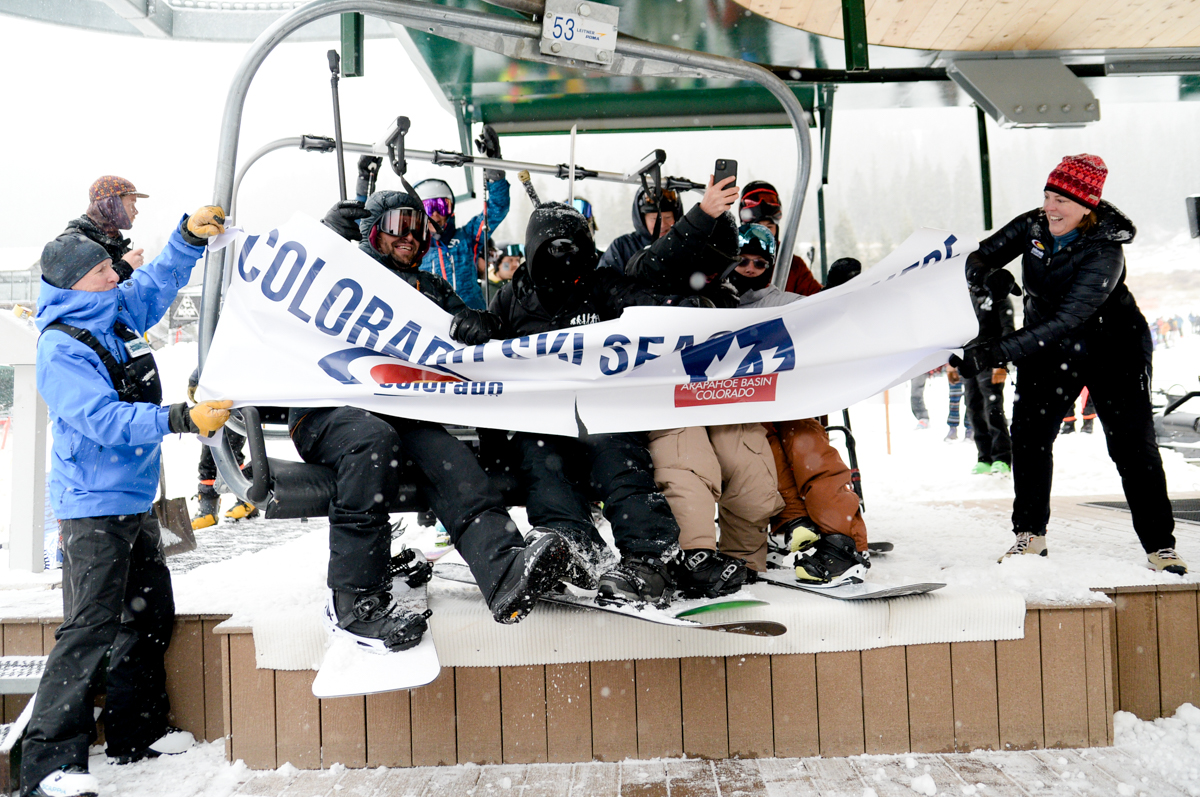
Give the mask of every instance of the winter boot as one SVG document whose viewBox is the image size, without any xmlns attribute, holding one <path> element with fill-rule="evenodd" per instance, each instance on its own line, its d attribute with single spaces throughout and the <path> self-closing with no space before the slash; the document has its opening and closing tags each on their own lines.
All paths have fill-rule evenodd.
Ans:
<svg viewBox="0 0 1200 797">
<path fill-rule="evenodd" d="M 1182 576 L 1188 573 L 1186 564 L 1173 548 L 1163 548 L 1151 553 L 1147 557 L 1151 568 L 1157 571 L 1170 573 Z"/>
<path fill-rule="evenodd" d="M 624 556 L 619 565 L 611 569 L 600 578 L 596 600 L 601 605 L 622 604 L 650 604 L 658 608 L 665 608 L 671 604 L 675 584 L 663 557 L 650 554 Z"/>
<path fill-rule="evenodd" d="M 100 786 L 98 779 L 94 776 L 90 775 L 86 769 L 78 766 L 69 766 L 51 773 L 42 779 L 36 788 L 31 792 L 30 797 L 95 797 L 99 794 Z"/>
<path fill-rule="evenodd" d="M 561 579 L 584 590 L 595 590 L 598 585 L 599 576 L 617 564 L 617 557 L 607 546 L 600 548 L 583 534 L 545 527 L 532 529 L 525 538 L 527 544 L 531 544 L 537 537 L 547 533 L 559 536 L 567 546 L 570 558 L 568 570 Z"/>
<path fill-rule="evenodd" d="M 954 426 L 950 426 L 948 431 L 943 441 L 949 442 L 953 442 L 958 440 L 958 428 Z"/>
<path fill-rule="evenodd" d="M 490 607 L 496 622 L 507 624 L 519 623 L 532 609 L 540 597 L 554 590 L 566 574 L 571 564 L 571 553 L 567 544 L 561 536 L 544 528 L 538 528 L 539 533 L 524 549 L 519 557 L 512 562 L 490 601 Z"/>
<path fill-rule="evenodd" d="M 670 567 L 680 594 L 683 598 L 715 598 L 737 592 L 747 580 L 748 573 L 746 563 L 741 560 L 716 551 L 705 549 L 695 549 L 681 551 L 681 558 Z"/>
<path fill-rule="evenodd" d="M 191 733 L 169 725 L 161 736 L 146 748 L 125 753 L 113 754 L 109 752 L 108 762 L 115 765 L 124 765 L 150 758 L 156 758 L 163 755 L 176 755 L 187 751 L 195 745 L 195 738 Z"/>
<path fill-rule="evenodd" d="M 1087 434 L 1092 434 L 1094 431 L 1094 419 L 1090 418 L 1087 418 L 1082 421 L 1081 432 Z"/>
<path fill-rule="evenodd" d="M 1021 532 L 1016 534 L 1016 542 L 998 561 L 1002 563 L 1005 559 L 1015 555 L 1036 555 L 1044 557 L 1048 555 L 1048 550 L 1045 534 L 1035 535 L 1028 532 Z"/>
<path fill-rule="evenodd" d="M 869 554 L 857 552 L 854 540 L 847 535 L 835 533 L 823 535 L 810 551 L 797 557 L 795 571 L 797 580 L 805 583 L 835 586 L 846 583 L 861 583 L 870 564 Z"/>
<path fill-rule="evenodd" d="M 433 564 L 427 560 L 422 552 L 410 548 L 404 547 L 396 554 L 392 556 L 389 565 L 389 576 L 392 580 L 401 579 L 411 589 L 415 589 L 429 582 L 433 574 Z"/>
<path fill-rule="evenodd" d="M 240 499 L 230 510 L 225 513 L 224 517 L 234 521 L 253 518 L 259 516 L 259 510 L 253 505 Z"/>
<path fill-rule="evenodd" d="M 976 475 L 987 474 L 992 473 L 992 463 L 982 462 L 984 461 L 978 461 L 974 467 L 972 473 Z"/>
<path fill-rule="evenodd" d="M 927 430 L 929 427 L 929 419 L 918 419 L 916 425 L 915 430 Z"/>
<path fill-rule="evenodd" d="M 409 649 L 418 644 L 427 628 L 427 618 L 433 613 L 429 610 L 419 613 L 401 611 L 387 589 L 369 593 L 355 593 L 333 589 L 325 608 L 324 617 L 326 625 L 334 634 L 348 636 L 362 649 L 381 654 Z"/>
<path fill-rule="evenodd" d="M 1061 428 L 1059 432 L 1060 435 L 1073 434 L 1076 430 L 1074 421 L 1064 421 Z"/>
<path fill-rule="evenodd" d="M 217 524 L 217 513 L 219 512 L 220 498 L 213 486 L 202 483 L 197 496 L 199 504 L 197 511 L 192 520 L 192 529 L 196 530 L 213 526 Z"/>
<path fill-rule="evenodd" d="M 1011 475 L 1011 467 L 1008 463 L 1001 461 L 992 462 L 990 469 L 990 473 L 994 475 Z"/>
<path fill-rule="evenodd" d="M 967 442 L 973 441 L 974 437 L 974 431 L 973 427 L 967 426 L 964 430 L 963 440 Z"/>
</svg>

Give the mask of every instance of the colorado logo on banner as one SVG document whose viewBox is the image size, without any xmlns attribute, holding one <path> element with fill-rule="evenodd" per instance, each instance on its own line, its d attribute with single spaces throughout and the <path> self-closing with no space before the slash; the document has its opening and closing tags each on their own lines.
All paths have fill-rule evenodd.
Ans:
<svg viewBox="0 0 1200 797">
<path fill-rule="evenodd" d="M 239 236 L 232 252 L 233 274 L 197 394 L 202 399 L 233 399 L 238 406 L 356 406 L 372 411 L 439 422 L 558 434 L 629 431 L 812 417 L 833 412 L 945 362 L 948 353 L 977 335 L 977 325 L 965 282 L 964 259 L 975 245 L 943 230 L 921 229 L 887 258 L 845 285 L 782 307 L 755 309 L 633 307 L 615 320 L 472 346 L 457 345 L 449 336 L 450 316 L 368 255 L 309 217 L 298 215 L 276 230 Z"/>
</svg>

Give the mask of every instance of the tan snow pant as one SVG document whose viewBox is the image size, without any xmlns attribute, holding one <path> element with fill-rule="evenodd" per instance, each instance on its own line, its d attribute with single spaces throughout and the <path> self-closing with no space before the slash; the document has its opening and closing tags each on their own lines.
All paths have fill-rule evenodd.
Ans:
<svg viewBox="0 0 1200 797">
<path fill-rule="evenodd" d="M 753 569 L 765 572 L 767 547 L 766 527 L 771 517 L 785 508 L 777 489 L 776 465 L 762 424 L 749 424 L 682 428 L 649 432 L 649 448 L 655 469 L 656 486 L 665 496 L 680 527 L 679 546 L 685 550 L 703 549 L 718 550 L 714 516 L 719 516 L 719 551 L 744 560 Z"/>
<path fill-rule="evenodd" d="M 815 418 L 767 424 L 769 440 L 779 478 L 777 486 L 787 507 L 772 520 L 777 523 L 783 523 L 798 517 L 808 516 L 824 534 L 841 533 L 854 539 L 859 552 L 867 550 L 867 534 L 858 497 L 851 484 L 851 472 L 831 443 L 823 425 Z"/>
</svg>

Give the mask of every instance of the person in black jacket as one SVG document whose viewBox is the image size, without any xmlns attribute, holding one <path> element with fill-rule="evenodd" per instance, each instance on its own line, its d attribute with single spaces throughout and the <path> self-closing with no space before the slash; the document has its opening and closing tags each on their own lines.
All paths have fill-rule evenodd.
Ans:
<svg viewBox="0 0 1200 797">
<path fill-rule="evenodd" d="M 104 248 L 113 262 L 113 268 L 120 282 L 128 280 L 135 269 L 143 264 L 143 249 L 132 249 L 131 241 L 121 235 L 121 231 L 130 229 L 138 213 L 136 202 L 138 198 L 148 198 L 147 194 L 139 193 L 130 181 L 107 174 L 97 179 L 89 189 L 89 206 L 82 216 L 69 222 L 63 233 L 79 233 L 99 244 Z"/>
<path fill-rule="evenodd" d="M 1047 179 L 1043 208 L 1022 214 L 984 241 L 967 259 L 967 282 L 989 292 L 994 301 L 1008 293 L 1013 279 L 1002 267 L 1020 255 L 1025 296 L 1023 328 L 1000 337 L 978 338 L 966 346 L 962 357 L 951 360 L 968 379 L 1011 361 L 1019 366 L 1012 429 L 1015 500 L 1012 520 L 1017 540 L 1002 559 L 1015 554 L 1045 554 L 1052 471 L 1052 448 L 1061 418 L 1084 384 L 1093 392 L 1110 454 L 1117 466 L 1136 530 L 1152 569 L 1183 575 L 1187 566 L 1175 551 L 1174 524 L 1163 468 L 1154 433 L 1150 395 L 1152 347 L 1148 325 L 1126 285 L 1122 245 L 1133 240 L 1136 228 L 1116 207 L 1100 198 L 1107 171 L 1101 158 L 1086 154 L 1064 158 Z"/>
<path fill-rule="evenodd" d="M 671 603 L 674 584 L 666 566 L 678 552 L 679 528 L 664 496 L 656 490 L 646 433 L 587 434 L 578 439 L 553 435 L 520 432 L 512 440 L 528 490 L 527 511 L 531 524 L 547 527 L 569 543 L 574 558 L 566 580 L 586 589 L 598 589 L 598 601 L 652 604 L 662 607 Z M 627 306 L 663 304 L 662 297 L 612 268 L 596 268 L 596 252 L 589 224 L 582 214 L 565 204 L 547 203 L 535 209 L 528 223 L 525 246 L 526 261 L 493 299 L 491 309 L 502 321 L 499 337 L 513 338 L 613 319 Z M 595 498 L 603 502 L 604 516 L 610 521 L 622 561 L 614 567 L 593 521 L 589 501 Z"/>
<path fill-rule="evenodd" d="M 974 469 L 974 474 L 993 474 L 1002 475 L 1011 473 L 1012 457 L 1012 445 L 1004 404 L 1004 389 L 1008 374 L 1006 365 L 1002 364 L 962 380 L 967 408 L 968 428 L 974 432 L 973 437 L 977 450 L 977 462 Z M 1002 287 L 1012 279 L 1009 271 L 996 271 L 991 284 L 998 291 L 995 299 L 987 289 L 972 288 L 971 293 L 980 327 L 980 337 L 986 339 L 999 338 L 1014 332 L 1013 309 L 1009 294 L 1020 296 L 1021 292 L 1013 280 L 1007 292 Z M 948 371 L 948 377 L 958 375 L 951 366 Z"/>
<path fill-rule="evenodd" d="M 391 596 L 392 570 L 389 512 L 404 510 L 396 504 L 402 471 L 410 471 L 468 565 L 497 622 L 516 623 L 528 613 L 541 595 L 557 586 L 569 562 L 564 543 L 551 535 L 527 545 L 505 509 L 502 498 L 468 447 L 439 424 L 379 414 L 353 407 L 291 408 L 288 430 L 302 460 L 332 468 L 336 473 L 336 494 L 330 505 L 330 557 L 327 582 L 332 592 L 324 614 L 327 625 L 380 652 L 406 649 L 418 643 L 427 625 L 423 615 L 402 611 Z M 485 311 L 470 309 L 442 277 L 418 270 L 429 243 L 428 221 L 419 197 L 399 191 L 377 191 L 364 204 L 345 200 L 328 211 L 326 225 L 346 236 L 357 220 L 361 250 L 454 316 L 450 335 L 458 342 L 474 345 L 486 342 L 498 328 L 494 318 Z"/>
<path fill-rule="evenodd" d="M 634 231 L 618 237 L 612 241 L 600 260 L 599 266 L 613 268 L 621 272 L 625 271 L 626 265 L 633 256 L 667 234 L 674 224 L 684 216 L 682 201 L 677 191 L 668 189 L 662 191 L 657 202 L 647 196 L 645 189 L 639 188 L 634 199 L 632 213 Z"/>
</svg>

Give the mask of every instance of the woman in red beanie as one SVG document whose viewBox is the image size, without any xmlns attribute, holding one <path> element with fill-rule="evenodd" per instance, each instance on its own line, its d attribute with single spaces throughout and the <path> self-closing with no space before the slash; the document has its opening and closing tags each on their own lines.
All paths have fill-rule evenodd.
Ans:
<svg viewBox="0 0 1200 797">
<path fill-rule="evenodd" d="M 1150 388 L 1152 344 L 1147 323 L 1125 283 L 1125 266 L 1122 245 L 1133 241 L 1136 227 L 1116 207 L 1100 198 L 1108 169 L 1100 157 L 1083 154 L 1065 157 L 1048 177 L 1042 208 L 1022 214 L 984 241 L 967 259 L 967 281 L 1002 301 L 1015 282 L 1004 266 L 1020 255 L 1025 296 L 1023 328 L 999 338 L 977 339 L 965 348 L 959 369 L 966 376 L 1014 361 L 1018 366 L 1012 433 L 1014 489 L 1013 528 L 1017 541 L 1000 560 L 1016 554 L 1047 555 L 1046 537 L 1053 467 L 1052 448 L 1061 418 L 1084 386 L 1090 388 L 1107 440 L 1108 450 L 1119 471 L 1135 528 L 1153 569 L 1183 575 L 1188 569 L 1174 549 L 1174 520 L 1153 427 Z"/>
</svg>

